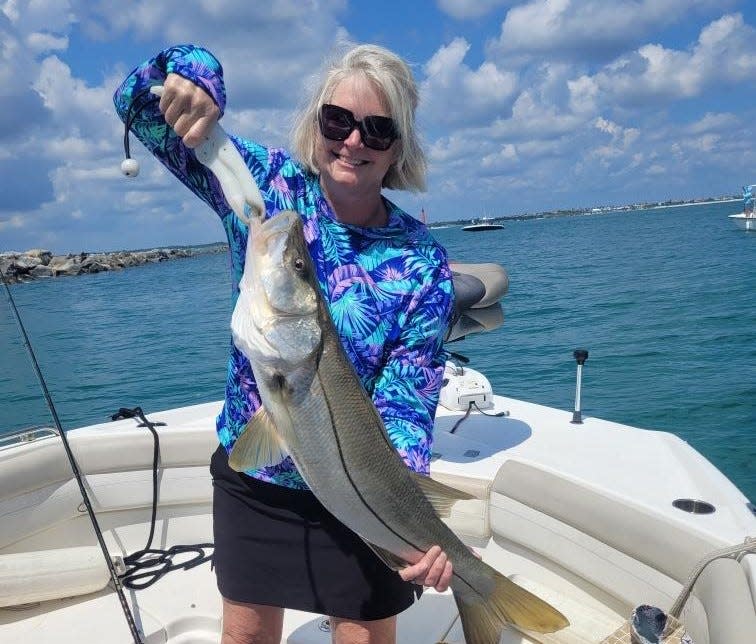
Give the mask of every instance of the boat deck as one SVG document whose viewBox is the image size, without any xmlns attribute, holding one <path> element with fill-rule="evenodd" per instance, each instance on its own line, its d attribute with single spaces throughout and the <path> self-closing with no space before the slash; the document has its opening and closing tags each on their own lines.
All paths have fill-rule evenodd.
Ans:
<svg viewBox="0 0 756 644">
<path fill-rule="evenodd" d="M 221 600 L 209 562 L 192 569 L 170 572 L 150 587 L 136 591 L 124 590 L 139 631 L 144 634 L 144 644 L 218 644 L 220 637 L 221 622 L 220 618 Z M 48 601 L 39 605 L 0 610 L 0 631 L 2 641 L 41 644 L 93 643 L 126 644 L 133 641 L 115 592 L 110 585 L 99 592 L 82 597 Z M 434 644 L 441 641 L 451 644 L 463 644 L 464 640 L 451 591 L 441 594 L 429 589 L 418 602 L 399 617 L 398 642 L 409 644 Z M 565 593 L 549 597 L 531 582 L 531 589 L 558 606 L 583 633 L 598 632 L 608 634 L 622 622 L 622 616 L 601 604 L 577 587 L 571 587 L 571 600 Z M 326 616 L 291 610 L 286 613 L 284 640 L 287 644 L 328 644 L 331 640 Z M 196 532 L 211 530 L 211 517 L 207 514 L 159 522 L 157 533 L 162 535 L 159 548 L 208 537 Z M 141 547 L 150 525 L 143 523 L 110 532 L 128 551 Z M 535 571 L 531 561 L 508 554 L 510 569 L 515 572 L 515 580 L 528 588 L 528 580 L 549 571 Z M 501 640 L 501 644 L 524 644 L 534 641 L 513 629 L 507 629 Z M 492 544 L 490 550 L 481 550 L 485 556 L 496 556 L 498 547 Z"/>
<path fill-rule="evenodd" d="M 756 517 L 747 509 L 747 500 L 710 463 L 681 440 L 667 433 L 637 429 L 589 417 L 580 425 L 570 423 L 573 414 L 497 395 L 487 414 L 508 412 L 507 417 L 490 417 L 474 412 L 450 434 L 461 413 L 438 408 L 432 475 L 474 493 L 475 499 L 458 503 L 449 521 L 467 543 L 479 549 L 485 560 L 557 606 L 572 622 L 569 632 L 537 638 L 545 644 L 596 643 L 615 629 L 638 602 L 669 607 L 693 563 L 703 554 L 756 533 Z M 149 531 L 152 436 L 129 419 L 69 432 L 111 552 L 125 555 L 144 547 Z M 214 421 L 219 402 L 151 414 L 149 419 L 168 423 L 161 431 L 161 477 L 160 508 L 153 547 L 212 542 L 210 507 L 211 489 L 207 463 L 215 444 Z M 209 562 L 195 568 L 171 572 L 146 589 L 125 592 L 148 644 L 200 644 L 219 641 L 221 603 Z M 107 586 L 96 593 L 13 608 L 0 608 L 0 641 L 66 644 L 132 641 L 116 594 Z M 462 644 L 463 638 L 452 594 L 429 592 L 399 618 L 399 642 Z M 0 554 L 95 543 L 87 516 L 80 515 L 36 531 L 22 541 L 0 540 Z M 324 616 L 288 610 L 285 626 L 285 642 L 302 644 L 331 642 Z M 0 450 L 0 472 L 13 472 L 12 451 L 47 452 L 58 439 L 49 438 L 19 448 Z M 0 507 L 0 537 L 12 531 L 24 495 L 19 493 Z M 676 498 L 706 501 L 717 509 L 712 514 L 695 514 L 671 508 Z M 54 492 L 35 492 L 35 499 L 46 493 L 57 506 L 78 503 L 73 487 L 62 497 L 57 486 Z M 520 644 L 534 641 L 508 628 L 501 643 Z M 751 583 L 756 579 L 756 554 L 741 561 Z M 702 610 L 689 617 L 699 631 L 708 628 Z M 131 471 L 116 471 L 114 463 L 130 459 L 136 464 Z M 66 464 L 52 480 L 61 481 Z"/>
</svg>

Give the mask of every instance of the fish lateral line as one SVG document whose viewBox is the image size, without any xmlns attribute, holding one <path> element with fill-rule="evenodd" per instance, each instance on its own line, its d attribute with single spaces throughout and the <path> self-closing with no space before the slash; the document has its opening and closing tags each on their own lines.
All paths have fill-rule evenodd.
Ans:
<svg viewBox="0 0 756 644">
<path fill-rule="evenodd" d="M 331 421 L 331 425 L 334 429 L 333 435 L 337 447 L 339 460 L 342 465 L 342 470 L 346 476 L 354 492 L 365 507 L 373 517 L 391 533 L 401 541 L 410 547 L 420 552 L 426 552 L 421 548 L 413 543 L 389 525 L 373 508 L 365 498 L 355 482 L 344 457 L 342 443 L 338 434 L 335 430 L 336 425 L 334 419 L 334 413 L 328 397 L 324 395 L 325 402 Z M 320 371 L 316 371 L 316 375 L 322 391 L 324 392 L 323 381 L 320 375 Z"/>
</svg>

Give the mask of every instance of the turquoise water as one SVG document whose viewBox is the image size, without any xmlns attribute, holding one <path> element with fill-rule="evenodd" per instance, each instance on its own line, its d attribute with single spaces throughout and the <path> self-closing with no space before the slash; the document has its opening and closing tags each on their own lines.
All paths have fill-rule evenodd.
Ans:
<svg viewBox="0 0 756 644">
<path fill-rule="evenodd" d="M 511 288 L 504 300 L 505 322 L 501 328 L 449 345 L 472 359 L 472 366 L 486 373 L 498 393 L 569 410 L 574 402 L 575 365 L 571 351 L 581 346 L 591 351 L 583 373 L 583 414 L 677 434 L 709 458 L 751 499 L 756 501 L 756 297 L 756 234 L 737 230 L 727 218 L 740 204 L 723 203 L 599 215 L 508 222 L 503 230 L 484 233 L 463 233 L 459 227 L 433 231 L 456 261 L 495 261 L 508 267 Z M 226 255 L 205 255 L 117 272 L 36 282 L 11 287 L 65 429 L 105 420 L 120 407 L 139 405 L 147 412 L 222 398 L 230 311 L 229 282 Z M 0 298 L 0 348 L 4 367 L 0 371 L 0 432 L 51 422 L 5 297 Z"/>
</svg>

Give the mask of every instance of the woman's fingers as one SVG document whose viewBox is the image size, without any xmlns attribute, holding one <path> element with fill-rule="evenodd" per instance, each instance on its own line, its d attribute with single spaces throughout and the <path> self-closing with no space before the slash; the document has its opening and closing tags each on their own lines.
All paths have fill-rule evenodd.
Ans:
<svg viewBox="0 0 756 644">
<path fill-rule="evenodd" d="M 218 119 L 216 108 L 216 114 L 212 116 L 203 116 L 196 119 L 183 134 L 178 132 L 186 146 L 190 148 L 194 148 L 206 139 L 209 135 Z"/>
<path fill-rule="evenodd" d="M 208 135 L 219 118 L 219 109 L 213 100 L 203 89 L 177 74 L 171 73 L 165 79 L 159 107 L 166 121 L 181 138 L 187 147 L 193 148 L 203 141 Z"/>
<path fill-rule="evenodd" d="M 451 578 L 451 565 L 446 554 L 443 551 L 436 559 L 432 565 L 425 580 L 425 586 L 434 587 L 437 591 L 441 592 L 445 591 Z"/>
<path fill-rule="evenodd" d="M 401 570 L 399 574 L 406 581 L 410 581 L 417 584 L 434 588 L 439 592 L 444 592 L 448 587 L 453 574 L 453 567 L 447 556 L 439 546 L 432 546 L 418 562 Z"/>
<path fill-rule="evenodd" d="M 417 562 L 406 567 L 398 572 L 404 581 L 410 581 L 414 583 L 421 583 L 420 579 L 424 578 L 430 568 L 433 559 L 442 550 L 437 546 L 432 546 Z"/>
</svg>

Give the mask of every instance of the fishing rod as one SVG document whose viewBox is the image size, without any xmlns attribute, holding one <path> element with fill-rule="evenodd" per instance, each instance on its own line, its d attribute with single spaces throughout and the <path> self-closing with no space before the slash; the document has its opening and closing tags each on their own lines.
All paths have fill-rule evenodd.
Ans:
<svg viewBox="0 0 756 644">
<path fill-rule="evenodd" d="M 123 588 L 103 536 L 81 474 L 63 428 L 33 349 L 4 272 L 0 268 L 0 275 L 17 324 L 23 337 L 24 343 L 31 360 L 36 376 L 41 387 L 48 408 L 60 437 L 74 476 L 76 480 L 89 517 L 104 557 L 116 592 L 135 644 L 144 644 L 144 640 L 137 627 L 129 605 L 124 594 Z"/>
</svg>

